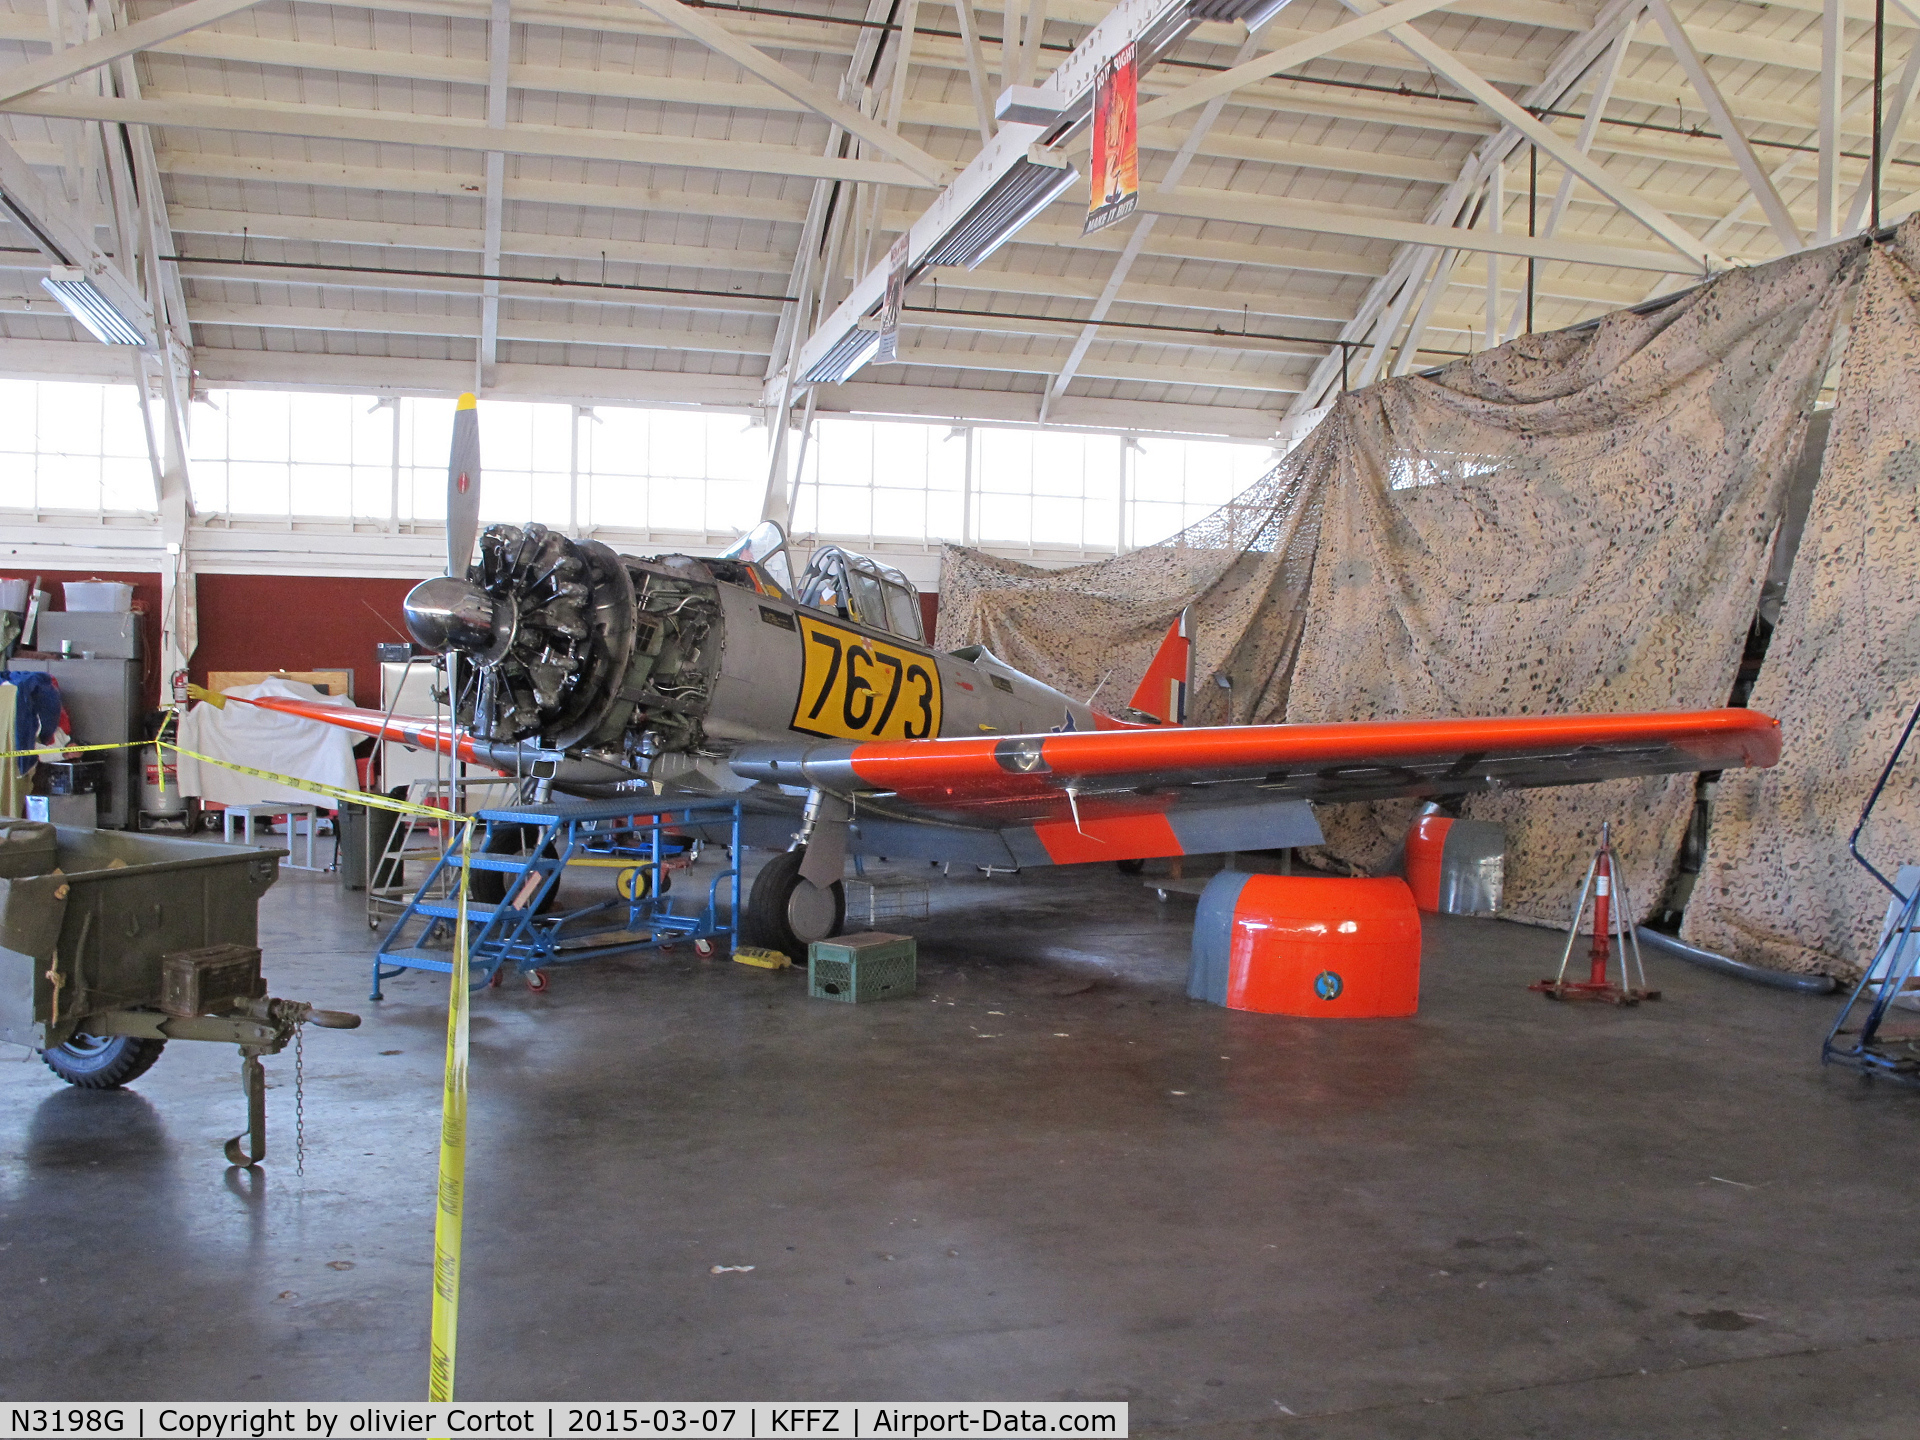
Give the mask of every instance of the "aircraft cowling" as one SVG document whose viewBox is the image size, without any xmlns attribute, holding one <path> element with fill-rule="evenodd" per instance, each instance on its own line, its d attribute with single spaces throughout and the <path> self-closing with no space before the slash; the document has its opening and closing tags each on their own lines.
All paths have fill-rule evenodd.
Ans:
<svg viewBox="0 0 1920 1440">
<path fill-rule="evenodd" d="M 426 647 L 459 655 L 456 717 L 478 742 L 570 752 L 643 771 L 651 754 L 700 749 L 706 741 L 702 727 L 725 638 L 722 605 L 707 562 L 672 556 L 644 560 L 622 555 L 593 540 L 574 540 L 535 524 L 490 526 L 480 538 L 478 559 L 465 578 L 439 577 L 422 583 L 407 597 L 408 626 Z"/>
<path fill-rule="evenodd" d="M 535 742 L 545 749 L 571 749 L 596 732 L 631 659 L 635 629 L 633 585 L 620 556 L 597 541 L 574 541 L 535 523 L 526 527 L 490 525 L 481 536 L 479 558 L 469 570 L 464 587 L 483 593 L 492 606 L 491 624 L 484 633 L 471 625 L 453 646 L 466 662 L 459 672 L 458 719 L 479 739 L 503 742 Z M 416 596 L 438 584 L 449 591 L 458 581 L 428 581 L 416 589 Z"/>
</svg>

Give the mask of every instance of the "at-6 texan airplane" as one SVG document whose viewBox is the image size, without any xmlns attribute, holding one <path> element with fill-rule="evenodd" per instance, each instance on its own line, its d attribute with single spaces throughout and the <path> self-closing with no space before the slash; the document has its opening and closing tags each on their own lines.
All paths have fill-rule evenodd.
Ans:
<svg viewBox="0 0 1920 1440">
<path fill-rule="evenodd" d="M 743 941 L 795 953 L 837 931 L 844 916 L 843 868 L 848 853 L 1011 867 L 1153 858 L 1321 843 L 1310 804 L 1592 782 L 1617 777 L 1774 764 L 1781 748 L 1777 721 L 1752 710 L 1204 727 L 1182 726 L 1190 650 L 1176 620 L 1129 708 L 1105 714 L 1009 666 L 978 645 L 943 654 L 926 643 L 916 589 L 894 569 L 827 545 L 794 577 L 781 528 L 764 523 L 719 557 L 629 556 L 537 526 L 489 526 L 470 567 L 478 525 L 479 471 L 475 400 L 459 399 L 449 479 L 449 574 L 420 583 L 405 600 L 405 621 L 418 644 L 453 661 L 453 724 L 280 698 L 252 702 L 540 781 L 545 794 L 739 796 L 746 842 L 780 852 L 761 868 L 742 919 Z"/>
</svg>

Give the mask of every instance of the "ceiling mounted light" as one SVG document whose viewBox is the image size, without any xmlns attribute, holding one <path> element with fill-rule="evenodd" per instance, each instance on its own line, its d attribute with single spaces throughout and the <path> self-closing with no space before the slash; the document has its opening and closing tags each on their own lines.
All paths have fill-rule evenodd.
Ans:
<svg viewBox="0 0 1920 1440">
<path fill-rule="evenodd" d="M 97 339 L 106 344 L 143 347 L 150 343 L 149 338 L 117 309 L 79 267 L 55 266 L 41 282 L 42 286 L 77 321 Z"/>
<path fill-rule="evenodd" d="M 1101 70 L 1130 46 L 1142 74 L 1203 22 L 1244 21 L 1252 31 L 1269 22 L 1290 0 L 1118 0 L 1041 84 L 1006 87 L 994 105 L 1001 127 L 951 184 L 941 190 L 907 232 L 907 274 L 909 284 L 930 270 L 977 267 L 1064 193 L 1079 176 L 1064 154 L 1073 138 L 1090 123 Z M 883 307 L 892 264 L 871 267 L 802 344 L 797 359 L 797 379 L 804 384 L 843 383 L 868 362 L 878 347 L 877 329 L 870 328 Z"/>
</svg>

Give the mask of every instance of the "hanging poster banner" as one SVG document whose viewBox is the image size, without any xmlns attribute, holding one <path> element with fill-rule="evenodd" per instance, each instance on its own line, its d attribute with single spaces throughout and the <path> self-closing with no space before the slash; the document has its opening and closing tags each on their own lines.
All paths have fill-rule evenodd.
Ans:
<svg viewBox="0 0 1920 1440">
<path fill-rule="evenodd" d="M 1129 216 L 1136 207 L 1139 191 L 1137 104 L 1137 74 L 1134 45 L 1128 44 L 1099 69 L 1095 88 L 1090 206 L 1082 234 L 1091 234 Z"/>
<path fill-rule="evenodd" d="M 876 358 L 876 363 L 894 363 L 897 359 L 897 340 L 908 267 L 908 234 L 902 233 L 889 250 L 887 278 L 880 315 L 880 338 Z"/>
</svg>

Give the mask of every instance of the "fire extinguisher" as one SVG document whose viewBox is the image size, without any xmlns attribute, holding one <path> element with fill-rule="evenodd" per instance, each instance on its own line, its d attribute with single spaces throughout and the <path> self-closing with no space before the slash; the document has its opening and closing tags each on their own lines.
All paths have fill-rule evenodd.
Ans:
<svg viewBox="0 0 1920 1440">
<path fill-rule="evenodd" d="M 183 668 L 173 672 L 171 679 L 172 702 L 176 705 L 184 707 L 188 702 L 189 671 Z"/>
</svg>

